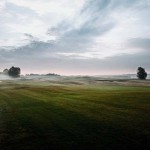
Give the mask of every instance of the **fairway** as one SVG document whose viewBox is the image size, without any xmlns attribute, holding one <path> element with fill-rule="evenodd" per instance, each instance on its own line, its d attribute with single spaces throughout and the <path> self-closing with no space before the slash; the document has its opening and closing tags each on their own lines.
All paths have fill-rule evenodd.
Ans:
<svg viewBox="0 0 150 150">
<path fill-rule="evenodd" d="M 139 87 L 112 85 L 95 85 L 91 86 L 83 85 L 67 85 L 63 86 L 49 85 L 44 86 L 24 84 L 7 84 L 1 82 L 0 95 L 0 149 L 39 149 L 43 150 L 48 149 L 86 149 L 115 150 L 138 149 L 145 150 L 149 147 L 148 143 L 150 138 L 150 122 L 149 118 L 150 114 L 149 110 L 150 106 L 150 87 Z"/>
</svg>

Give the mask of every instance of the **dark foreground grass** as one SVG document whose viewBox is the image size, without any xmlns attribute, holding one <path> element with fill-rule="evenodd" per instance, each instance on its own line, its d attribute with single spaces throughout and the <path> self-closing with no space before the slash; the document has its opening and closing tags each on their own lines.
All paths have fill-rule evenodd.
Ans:
<svg viewBox="0 0 150 150">
<path fill-rule="evenodd" d="M 149 148 L 148 144 L 150 136 L 150 122 L 149 118 L 150 114 L 149 112 L 150 104 L 150 87 L 121 87 L 117 86 L 89 87 L 77 87 L 70 86 L 60 87 L 56 86 L 44 87 L 33 87 L 19 86 L 15 86 L 10 88 L 0 89 L 0 149 L 11 149 L 15 150 L 28 149 L 87 149 L 114 150 L 138 149 L 145 150 Z"/>
</svg>

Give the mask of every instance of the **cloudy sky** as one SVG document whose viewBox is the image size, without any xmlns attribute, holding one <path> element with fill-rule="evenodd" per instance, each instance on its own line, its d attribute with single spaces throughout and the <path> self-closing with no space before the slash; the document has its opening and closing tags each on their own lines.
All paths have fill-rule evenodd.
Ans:
<svg viewBox="0 0 150 150">
<path fill-rule="evenodd" d="M 21 68 L 22 74 L 31 73 L 55 73 L 67 75 L 80 75 L 78 74 L 87 75 L 136 73 L 137 66 L 141 66 L 145 68 L 148 73 L 150 70 L 150 0 L 77 0 L 73 1 L 69 0 L 0 0 L 0 71 L 6 68 L 10 68 L 12 66 L 17 66 Z"/>
</svg>

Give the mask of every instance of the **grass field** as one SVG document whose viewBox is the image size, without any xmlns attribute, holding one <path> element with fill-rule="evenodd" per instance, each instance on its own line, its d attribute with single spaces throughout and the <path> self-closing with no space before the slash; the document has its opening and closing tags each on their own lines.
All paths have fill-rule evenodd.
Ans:
<svg viewBox="0 0 150 150">
<path fill-rule="evenodd" d="M 148 144 L 150 139 L 150 87 L 139 87 L 112 85 L 95 85 L 91 86 L 83 85 L 74 85 L 58 86 L 54 85 L 38 86 L 26 84 L 7 84 L 1 82 L 0 95 L 0 149 L 11 149 L 15 150 L 28 149 L 85 149 L 115 150 L 138 149 L 145 150 L 150 148 Z"/>
</svg>

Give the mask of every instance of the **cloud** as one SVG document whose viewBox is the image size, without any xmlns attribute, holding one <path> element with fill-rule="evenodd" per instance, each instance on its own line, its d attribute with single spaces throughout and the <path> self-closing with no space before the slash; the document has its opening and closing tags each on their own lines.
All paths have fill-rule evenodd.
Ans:
<svg viewBox="0 0 150 150">
<path fill-rule="evenodd" d="M 0 12 L 2 12 L 5 7 L 5 0 L 1 0 L 0 3 Z"/>
<path fill-rule="evenodd" d="M 34 38 L 31 34 L 25 33 L 24 35 L 29 38 L 31 39 L 35 39 Z"/>
<path fill-rule="evenodd" d="M 40 15 L 42 15 L 48 13 L 55 13 L 56 15 L 60 14 L 62 15 L 66 15 L 68 13 L 72 14 L 75 11 L 79 8 L 81 7 L 81 6 L 84 2 L 83 0 L 75 1 L 70 2 L 70 0 L 56 0 L 58 1 L 50 0 L 7 0 L 10 2 L 18 6 L 23 6 L 29 8 L 33 10 Z"/>
<path fill-rule="evenodd" d="M 2 66 L 19 64 L 28 71 L 28 65 L 35 70 L 43 70 L 56 71 L 60 70 L 63 72 L 67 72 L 67 68 L 73 72 L 83 72 L 85 66 L 85 72 L 96 72 L 100 73 L 99 68 L 108 72 L 110 67 L 110 70 L 116 69 L 120 70 L 124 68 L 131 70 L 141 65 L 148 67 L 149 63 L 148 58 L 149 54 L 148 50 L 150 46 L 150 22 L 148 18 L 150 17 L 150 4 L 148 0 L 126 0 L 122 1 L 118 0 L 82 0 L 78 1 L 62 0 L 55 1 L 51 0 L 4 0 L 0 2 L 0 10 L 2 15 L 0 15 L 1 22 L 0 27 L 0 59 L 3 61 Z"/>
<path fill-rule="evenodd" d="M 133 38 L 128 40 L 128 44 L 126 44 L 130 47 L 131 47 L 144 50 L 145 52 L 145 50 L 149 50 L 150 46 L 150 38 Z"/>
<path fill-rule="evenodd" d="M 55 2 L 55 1 L 44 0 L 44 2 L 40 0 L 35 1 L 33 0 L 32 1 L 26 0 L 4 0 L 1 11 L 0 20 L 1 20 L 0 29 L 1 34 L 0 37 L 0 46 L 18 46 L 28 44 L 24 42 L 25 36 L 24 38 L 24 33 L 30 34 L 36 37 L 42 41 L 46 41 L 51 40 L 56 38 L 52 36 L 49 36 L 46 34 L 48 29 L 58 24 L 63 20 L 70 17 L 74 16 L 74 15 L 82 5 L 82 0 L 79 2 L 81 3 L 73 2 L 67 4 L 67 0 L 60 1 Z M 5 43 L 3 42 L 7 40 Z"/>
</svg>

